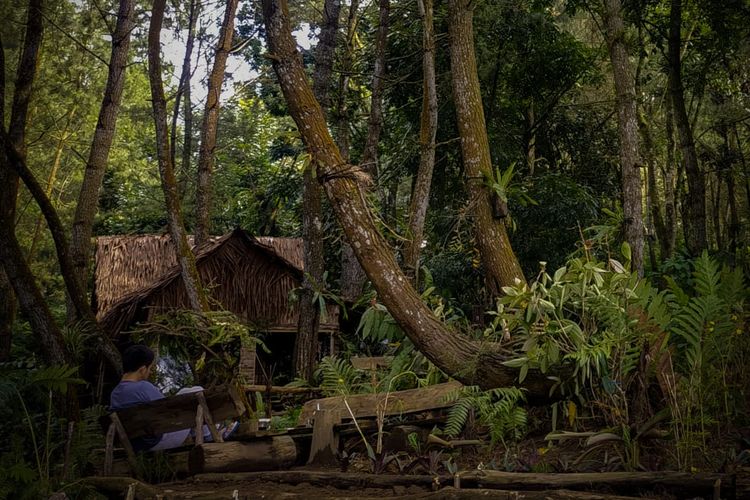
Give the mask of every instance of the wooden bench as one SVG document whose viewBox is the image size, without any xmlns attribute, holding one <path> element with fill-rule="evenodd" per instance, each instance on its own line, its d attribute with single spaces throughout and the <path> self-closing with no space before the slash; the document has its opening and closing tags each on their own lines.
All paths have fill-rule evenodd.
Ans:
<svg viewBox="0 0 750 500">
<path fill-rule="evenodd" d="M 189 428 L 195 428 L 195 445 L 203 444 L 203 425 L 207 426 L 215 442 L 223 443 L 223 439 L 214 424 L 227 419 L 240 417 L 245 413 L 246 409 L 237 391 L 229 388 L 220 388 L 207 391 L 202 391 L 178 395 L 113 412 L 102 417 L 101 423 L 106 432 L 105 452 L 103 474 L 112 475 L 115 435 L 126 452 L 129 465 L 134 474 L 138 475 L 136 456 L 130 440 L 142 437 L 156 436 Z"/>
<path fill-rule="evenodd" d="M 335 452 L 338 448 L 338 437 L 336 429 L 343 421 L 354 418 L 356 420 L 414 413 L 445 408 L 453 404 L 447 397 L 463 386 L 457 382 L 448 382 L 427 387 L 387 393 L 364 394 L 330 397 L 309 401 L 304 405 L 298 420 L 298 425 L 303 426 L 313 424 L 312 441 L 308 463 L 335 463 Z"/>
</svg>

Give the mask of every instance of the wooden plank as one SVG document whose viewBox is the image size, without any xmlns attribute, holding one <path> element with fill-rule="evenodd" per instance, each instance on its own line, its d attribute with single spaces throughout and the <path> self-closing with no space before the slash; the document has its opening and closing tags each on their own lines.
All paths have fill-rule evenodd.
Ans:
<svg viewBox="0 0 750 500">
<path fill-rule="evenodd" d="M 138 470 L 136 458 L 132 445 L 126 432 L 118 416 L 118 412 L 114 412 L 109 416 L 115 428 L 119 439 L 126 452 L 129 464 L 130 464 L 133 474 L 140 479 L 140 475 Z"/>
<path fill-rule="evenodd" d="M 105 442 L 105 454 L 103 471 L 103 475 L 108 476 L 112 475 L 113 463 L 114 443 L 114 439 L 116 428 L 114 422 L 111 422 L 107 431 Z"/>
<path fill-rule="evenodd" d="M 324 410 L 316 411 L 314 421 L 313 432 L 310 452 L 307 464 L 326 465 L 333 465 L 337 463 L 336 456 L 336 452 L 338 449 L 338 434 L 334 432 L 334 426 L 340 423 L 342 417 L 336 410 Z"/>
<path fill-rule="evenodd" d="M 276 386 L 271 386 L 270 391 L 273 394 L 310 394 L 321 393 L 322 389 L 318 388 L 294 387 Z M 268 392 L 268 386 L 259 384 L 243 385 L 243 390 L 247 392 L 254 393 L 259 392 L 263 393 Z"/>
<path fill-rule="evenodd" d="M 203 392 L 196 393 L 196 398 L 198 399 L 199 407 L 202 408 L 203 418 L 208 427 L 214 441 L 218 443 L 223 443 L 224 441 L 221 435 L 216 428 L 214 421 Z"/>
<path fill-rule="evenodd" d="M 204 440 L 203 432 L 204 414 L 203 415 L 204 410 L 202 406 L 198 405 L 196 409 L 195 416 L 195 425 L 194 430 L 195 436 L 194 441 L 196 446 L 203 444 Z"/>
<path fill-rule="evenodd" d="M 384 368 L 389 366 L 393 360 L 393 356 L 381 356 L 379 357 L 351 357 L 350 362 L 355 369 L 366 370 L 376 370 L 379 368 Z"/>
<path fill-rule="evenodd" d="M 377 417 L 377 412 L 384 410 L 386 415 L 396 415 L 423 411 L 448 407 L 452 404 L 446 401 L 446 397 L 452 392 L 461 387 L 460 382 L 449 382 L 421 388 L 385 393 L 352 395 L 346 397 L 340 396 L 325 398 L 309 401 L 304 405 L 298 421 L 299 425 L 308 425 L 318 410 L 330 410 L 337 411 L 345 419 L 351 416 L 344 401 L 345 399 L 355 418 Z"/>
<path fill-rule="evenodd" d="M 130 439 L 146 436 L 153 436 L 188 428 L 192 428 L 195 424 L 195 415 L 197 403 L 196 393 L 186 393 L 155 401 L 118 411 L 119 418 Z M 239 398 L 234 389 L 223 388 L 204 392 L 204 396 L 208 407 L 214 420 L 219 421 L 238 417 L 244 413 L 244 407 L 237 403 Z"/>
</svg>

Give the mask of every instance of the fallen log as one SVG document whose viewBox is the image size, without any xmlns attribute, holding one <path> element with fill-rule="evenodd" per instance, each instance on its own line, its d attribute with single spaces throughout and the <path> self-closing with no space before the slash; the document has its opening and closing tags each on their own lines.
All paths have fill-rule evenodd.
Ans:
<svg viewBox="0 0 750 500">
<path fill-rule="evenodd" d="M 672 493 L 693 496 L 713 497 L 718 479 L 720 486 L 721 498 L 735 498 L 735 475 L 731 474 L 706 473 L 696 474 L 669 471 L 651 472 L 614 472 L 592 473 L 512 473 L 486 470 L 484 471 L 470 471 L 460 473 L 461 485 L 465 487 L 529 490 L 553 489 L 562 488 L 576 490 L 600 490 L 626 492 L 651 491 L 661 489 Z"/>
<path fill-rule="evenodd" d="M 270 386 L 259 384 L 253 384 L 249 385 L 244 385 L 243 388 L 245 392 L 255 392 L 277 394 L 319 394 L 323 391 L 319 388 L 311 387 L 312 388 L 300 387 Z"/>
<path fill-rule="evenodd" d="M 111 498 L 115 496 L 120 497 L 124 497 L 129 491 L 132 492 L 135 499 L 151 499 L 156 498 L 161 494 L 161 490 L 131 477 L 107 476 L 109 477 L 88 477 L 81 479 L 81 482 L 92 487 L 98 491 L 104 493 L 107 497 Z"/>
<path fill-rule="evenodd" d="M 246 442 L 236 441 L 230 441 L 222 443 L 206 443 L 194 447 L 191 451 L 188 460 L 190 474 L 220 472 L 230 472 L 263 471 L 289 468 L 295 464 L 298 454 L 296 445 L 292 437 L 283 435 Z"/>
<path fill-rule="evenodd" d="M 328 486 L 338 488 L 392 488 L 396 486 L 403 486 L 408 487 L 414 485 L 430 488 L 435 484 L 452 484 L 453 479 L 447 476 L 374 474 L 333 472 L 306 470 L 289 470 L 283 471 L 249 472 L 228 474 L 206 473 L 195 475 L 193 480 L 197 482 L 212 482 L 219 483 L 229 481 L 260 481 L 293 484 L 307 483 L 317 486 Z"/>
</svg>

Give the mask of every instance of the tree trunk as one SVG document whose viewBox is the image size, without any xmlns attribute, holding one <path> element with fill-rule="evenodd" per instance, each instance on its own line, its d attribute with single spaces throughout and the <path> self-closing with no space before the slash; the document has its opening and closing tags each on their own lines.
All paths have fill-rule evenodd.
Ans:
<svg viewBox="0 0 750 500">
<path fill-rule="evenodd" d="M 351 123 L 347 100 L 350 75 L 352 71 L 352 61 L 354 38 L 356 33 L 357 17 L 360 0 L 351 0 L 348 16 L 346 42 L 342 65 L 342 72 L 339 81 L 339 92 L 337 108 L 335 115 L 336 119 L 337 143 L 343 158 L 349 162 L 350 146 L 350 130 Z M 348 302 L 354 302 L 361 294 L 366 277 L 362 268 L 359 264 L 349 241 L 344 240 L 342 244 L 340 291 L 342 298 Z"/>
<path fill-rule="evenodd" d="M 656 171 L 655 148 L 649 127 L 642 112 L 638 111 L 638 123 L 640 134 L 643 139 L 645 161 L 647 170 L 647 179 L 648 207 L 651 217 L 660 249 L 660 254 L 662 259 L 668 258 L 672 252 L 670 245 L 670 238 L 669 231 L 665 225 L 664 218 L 662 212 L 656 177 Z"/>
<path fill-rule="evenodd" d="M 156 133 L 156 145 L 161 183 L 165 198 L 169 229 L 189 301 L 189 306 L 194 310 L 200 312 L 209 310 L 206 294 L 201 284 L 195 261 L 195 257 L 188 243 L 182 217 L 179 194 L 169 151 L 169 138 L 166 119 L 166 103 L 163 91 L 161 72 L 160 35 L 166 0 L 155 0 L 154 2 L 148 37 L 148 67 L 151 90 L 153 111 Z"/>
<path fill-rule="evenodd" d="M 368 171 L 375 179 L 379 171 L 378 145 L 383 121 L 383 98 L 384 80 L 386 73 L 386 55 L 390 5 L 390 0 L 379 0 L 379 23 L 376 38 L 374 69 L 371 91 L 371 108 L 368 123 L 368 132 L 360 165 Z"/>
<path fill-rule="evenodd" d="M 0 297 L 4 297 L 0 304 L 0 363 L 9 361 L 11 357 L 12 329 L 15 312 L 15 300 L 12 287 L 5 272 L 2 264 L 0 264 Z M 4 46 L 0 35 L 0 126 L 4 127 L 5 121 L 5 69 Z M 3 190 L 0 186 L 0 218 L 3 217 Z M 0 180 L 3 180 L 5 176 L 5 171 L 0 169 Z"/>
<path fill-rule="evenodd" d="M 303 176 L 304 185 L 303 192 L 303 223 L 304 263 L 305 273 L 300 294 L 299 321 L 294 353 L 294 372 L 297 377 L 310 381 L 313 376 L 318 354 L 318 332 L 320 317 L 319 308 L 313 302 L 315 285 L 319 288 L 325 285 L 323 279 L 325 265 L 324 258 L 322 220 L 322 210 L 319 186 L 315 177 L 316 165 L 311 161 L 306 166 Z M 330 111 L 329 83 L 332 72 L 340 11 L 340 0 L 325 0 L 322 25 L 318 44 L 315 51 L 315 68 L 313 76 L 314 95 L 325 111 Z"/>
<path fill-rule="evenodd" d="M 673 105 L 674 117 L 679 139 L 679 145 L 687 179 L 688 193 L 685 201 L 683 226 L 685 235 L 686 246 L 691 255 L 696 256 L 707 247 L 706 224 L 706 207 L 705 180 L 699 166 L 692 132 L 686 108 L 684 96 L 684 90 L 681 77 L 681 44 L 682 0 L 671 0 L 668 44 L 669 64 L 669 88 Z"/>
<path fill-rule="evenodd" d="M 120 0 L 115 30 L 112 36 L 112 47 L 106 86 L 88 158 L 74 217 L 70 249 L 76 278 L 81 285 L 84 296 L 86 292 L 91 250 L 91 240 L 94 221 L 98 208 L 99 194 L 102 184 L 115 131 L 117 118 L 123 90 L 128 60 L 128 54 L 131 32 L 134 28 L 134 0 Z M 74 319 L 69 310 L 68 319 Z"/>
<path fill-rule="evenodd" d="M 197 18 L 196 0 L 190 0 L 188 15 L 188 26 L 186 44 L 186 48 L 180 78 L 173 108 L 171 135 L 170 154 L 173 165 L 176 165 L 177 122 L 183 97 L 185 95 L 185 123 L 184 138 L 189 139 L 191 130 L 188 126 L 188 116 L 190 108 L 190 91 L 191 61 L 195 35 L 195 29 Z M 186 151 L 189 163 L 189 148 L 183 147 L 182 162 L 182 169 L 183 175 L 186 165 Z"/>
<path fill-rule="evenodd" d="M 227 472 L 245 472 L 289 469 L 297 460 L 297 447 L 291 436 L 283 435 L 248 442 L 232 441 L 221 443 L 206 443 L 195 447 L 190 451 L 189 460 L 189 466 L 190 474 Z"/>
<path fill-rule="evenodd" d="M 433 0 L 418 0 L 418 8 L 423 21 L 423 94 L 422 108 L 420 120 L 420 160 L 416 179 L 410 201 L 408 230 L 407 234 L 409 239 L 406 244 L 403 267 L 406 273 L 417 288 L 419 273 L 419 260 L 424 233 L 425 220 L 430 196 L 432 176 L 434 170 L 438 113 L 435 68 L 435 48 L 433 14 Z"/>
<path fill-rule="evenodd" d="M 208 241 L 211 231 L 212 192 L 211 179 L 214 163 L 214 157 L 220 106 L 220 97 L 228 55 L 231 48 L 234 31 L 234 20 L 239 0 L 227 0 L 225 14 L 221 28 L 213 66 L 208 82 L 208 91 L 201 130 L 201 142 L 199 151 L 198 170 L 198 178 L 196 192 L 196 220 L 195 243 L 196 247 Z"/>
<path fill-rule="evenodd" d="M 472 20 L 473 14 L 472 0 L 449 0 L 450 19 L 449 23 L 451 68 L 453 91 L 464 165 L 474 220 L 475 235 L 484 268 L 487 287 L 492 295 L 500 295 L 502 287 L 525 281 L 518 261 L 510 245 L 504 222 L 493 218 L 492 211 L 492 193 L 485 183 L 494 177 L 483 110 L 474 49 Z"/>
<path fill-rule="evenodd" d="M 631 246 L 632 270 L 643 276 L 643 258 L 644 236 L 642 205 L 642 192 L 636 110 L 635 82 L 631 73 L 626 42 L 621 0 L 604 0 L 604 15 L 605 31 L 613 72 L 617 105 L 619 139 L 620 159 L 622 175 L 622 195 L 624 218 L 624 239 Z"/>
<path fill-rule="evenodd" d="M 28 5 L 25 38 L 18 66 L 11 110 L 9 133 L 13 144 L 20 153 L 25 156 L 26 148 L 24 140 L 29 102 L 36 71 L 37 60 L 43 33 L 42 10 L 44 4 L 43 0 L 30 0 Z M 0 171 L 0 224 L 6 234 L 4 238 L 10 245 L 19 246 L 14 233 L 18 187 L 18 177 L 14 170 L 5 166 Z M 17 286 L 11 282 L 11 271 L 0 272 L 0 291 L 3 297 L 0 314 L 0 334 L 3 338 L 0 344 L 8 352 L 0 352 L 0 358 L 10 355 L 12 327 L 15 318 L 16 302 L 11 290 Z M 2 83 L 3 119 L 5 106 L 5 67 L 3 54 L 3 73 Z M 4 118 L 0 124 L 4 131 L 5 122 Z M 31 273 L 24 261 L 25 270 Z M 30 285 L 36 287 L 32 279 Z M 8 265 L 14 264 L 9 260 Z"/>
<path fill-rule="evenodd" d="M 677 211 L 676 194 L 676 172 L 674 135 L 673 124 L 673 117 L 671 100 L 667 99 L 665 109 L 666 120 L 665 123 L 667 143 L 666 147 L 667 151 L 667 160 L 662 172 L 664 188 L 665 220 L 665 239 L 664 254 L 660 257 L 664 260 L 672 257 L 676 244 Z"/>
<path fill-rule="evenodd" d="M 67 294 L 72 303 L 76 316 L 93 328 L 98 351 L 109 363 L 117 374 L 121 373 L 122 365 L 120 354 L 110 338 L 99 328 L 95 317 L 86 298 L 86 294 L 76 274 L 65 231 L 57 213 L 44 191 L 26 165 L 24 160 L 12 145 L 9 135 L 3 129 L 0 133 L 2 140 L 6 163 L 5 168 L 13 169 L 22 179 L 34 198 L 46 220 L 54 241 L 61 273 L 66 287 Z M 18 275 L 23 278 L 26 272 L 21 270 Z"/>
<path fill-rule="evenodd" d="M 322 183 L 336 215 L 361 264 L 377 291 L 380 299 L 418 349 L 437 366 L 448 374 L 465 383 L 491 387 L 517 385 L 517 371 L 502 364 L 507 359 L 496 345 L 477 342 L 450 330 L 436 318 L 399 268 L 387 243 L 378 230 L 364 197 L 363 176 L 362 171 L 346 162 L 330 136 L 322 110 L 312 94 L 289 24 L 286 0 L 263 0 L 263 11 L 269 50 L 271 59 L 291 114 L 309 153 L 318 166 L 318 179 Z M 531 397 L 548 398 L 551 381 L 536 370 L 531 370 L 523 385 L 528 388 Z"/>
</svg>

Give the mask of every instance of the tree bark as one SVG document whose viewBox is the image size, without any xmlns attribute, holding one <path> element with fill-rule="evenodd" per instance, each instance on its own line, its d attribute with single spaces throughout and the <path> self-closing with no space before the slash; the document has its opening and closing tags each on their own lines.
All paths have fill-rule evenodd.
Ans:
<svg viewBox="0 0 750 500">
<path fill-rule="evenodd" d="M 665 123 L 667 143 L 666 147 L 667 151 L 667 161 L 662 171 L 662 175 L 664 187 L 664 193 L 665 215 L 664 220 L 666 233 L 665 236 L 665 253 L 660 257 L 663 259 L 669 259 L 674 253 L 676 242 L 676 220 L 677 214 L 676 195 L 676 172 L 673 118 L 671 99 L 667 99 L 665 108 Z"/>
<path fill-rule="evenodd" d="M 706 222 L 706 205 L 705 180 L 698 163 L 694 140 L 686 108 L 681 73 L 681 44 L 682 0 L 671 0 L 668 43 L 669 65 L 669 87 L 673 107 L 675 124 L 678 132 L 680 150 L 685 169 L 688 191 L 685 201 L 683 226 L 686 246 L 691 255 L 696 256 L 707 247 Z"/>
<path fill-rule="evenodd" d="M 643 276 L 643 258 L 644 236 L 642 205 L 642 190 L 636 109 L 635 82 L 630 69 L 629 57 L 625 40 L 625 31 L 621 0 L 604 0 L 604 16 L 605 32 L 613 73 L 617 105 L 620 158 L 622 177 L 622 195 L 624 218 L 623 232 L 625 241 L 630 245 L 632 258 L 631 263 L 633 271 Z"/>
<path fill-rule="evenodd" d="M 429 201 L 435 158 L 438 112 L 435 67 L 435 44 L 433 14 L 433 0 L 419 0 L 418 5 L 423 24 L 423 97 L 420 121 L 420 160 L 416 179 L 410 201 L 408 230 L 407 234 L 409 239 L 406 244 L 403 266 L 406 274 L 410 277 L 416 288 L 418 284 L 419 270 L 419 259 L 424 233 L 424 227 Z"/>
<path fill-rule="evenodd" d="M 314 286 L 323 287 L 324 261 L 322 218 L 322 210 L 319 186 L 315 177 L 316 166 L 313 161 L 307 163 L 303 176 L 303 223 L 304 263 L 305 273 L 300 294 L 299 321 L 294 353 L 294 372 L 297 377 L 310 381 L 313 376 L 318 354 L 318 332 L 320 317 L 319 307 L 313 303 L 314 293 Z M 330 111 L 329 83 L 333 68 L 333 64 L 340 11 L 340 0 L 325 0 L 320 39 L 315 51 L 315 68 L 313 76 L 313 85 L 315 97 L 325 111 Z"/>
<path fill-rule="evenodd" d="M 312 94 L 289 24 L 286 0 L 263 0 L 263 10 L 269 53 L 292 117 L 295 121 L 308 151 L 318 166 L 318 179 L 322 183 L 336 215 L 361 264 L 377 291 L 380 299 L 418 349 L 439 368 L 463 382 L 488 387 L 517 385 L 517 371 L 502 364 L 507 359 L 496 345 L 475 341 L 450 330 L 436 318 L 399 268 L 387 243 L 378 231 L 364 197 L 365 189 L 362 171 L 346 162 L 330 136 L 322 110 Z M 537 371 L 531 370 L 523 385 L 528 388 L 531 396 L 548 397 L 551 381 Z"/>
<path fill-rule="evenodd" d="M 190 94 L 191 62 L 195 36 L 195 29 L 198 15 L 196 7 L 196 0 L 190 0 L 188 15 L 188 26 L 186 44 L 186 48 L 180 78 L 173 108 L 171 135 L 170 153 L 173 165 L 176 165 L 177 123 L 180 111 L 181 104 L 184 96 L 185 100 L 184 125 L 184 140 L 181 165 L 182 179 L 186 178 L 186 170 L 189 165 L 191 136 L 192 130 L 192 123 Z M 184 189 L 180 189 L 181 195 Z"/>
<path fill-rule="evenodd" d="M 503 221 L 494 219 L 492 213 L 492 194 L 485 184 L 488 179 L 494 178 L 475 58 L 472 21 L 473 15 L 473 0 L 449 0 L 450 19 L 449 23 L 451 67 L 453 94 L 470 201 L 475 219 L 474 224 L 475 235 L 484 268 L 487 287 L 492 295 L 500 295 L 502 287 L 525 281 L 518 261 L 511 247 Z"/>
<path fill-rule="evenodd" d="M 148 68 L 152 99 L 152 104 L 156 133 L 156 143 L 159 171 L 166 204 L 169 229 L 191 309 L 200 312 L 209 310 L 206 294 L 201 284 L 195 261 L 195 257 L 188 243 L 183 221 L 178 190 L 170 155 L 166 116 L 166 103 L 163 91 L 161 72 L 160 35 L 166 0 L 155 0 L 154 2 L 148 37 Z"/>
<path fill-rule="evenodd" d="M 375 178 L 379 172 L 378 163 L 379 159 L 378 152 L 378 146 L 383 120 L 383 99 L 384 81 L 386 73 L 386 58 L 387 40 L 389 24 L 390 0 L 379 0 L 379 23 L 376 37 L 374 69 L 371 90 L 371 108 L 368 123 L 368 132 L 360 165 L 366 169 Z"/>
<path fill-rule="evenodd" d="M 9 361 L 11 357 L 12 337 L 12 330 L 15 313 L 15 307 L 16 301 L 13 295 L 13 289 L 6 273 L 5 274 L 4 266 L 0 264 L 0 297 L 4 298 L 0 303 L 0 362 L 5 362 Z M 5 121 L 5 69 L 4 46 L 0 35 L 0 126 L 4 127 Z M 0 185 L 0 223 L 6 222 L 3 218 L 5 213 L 4 198 L 6 191 Z M 3 168 L 0 172 L 0 182 L 5 179 L 6 173 Z"/>
<path fill-rule="evenodd" d="M 74 216 L 70 249 L 76 278 L 86 295 L 91 249 L 91 241 L 94 221 L 98 208 L 99 194 L 102 184 L 115 131 L 118 112 L 122 97 L 128 60 L 128 54 L 131 32 L 134 28 L 134 0 L 120 0 L 115 30 L 112 36 L 112 46 L 108 72 L 108 77 L 95 131 L 90 150 Z M 76 318 L 69 312 L 68 316 L 71 320 Z"/>
<path fill-rule="evenodd" d="M 212 196 L 211 179 L 214 163 L 214 157 L 220 106 L 220 97 L 228 55 L 231 48 L 234 31 L 234 20 L 239 0 L 227 0 L 225 14 L 221 28 L 213 66 L 208 82 L 208 92 L 201 130 L 201 142 L 199 151 L 198 172 L 198 178 L 196 192 L 196 217 L 195 246 L 207 242 L 211 231 L 211 222 Z"/>
<path fill-rule="evenodd" d="M 17 299 L 30 324 L 32 330 L 39 339 L 46 359 L 52 364 L 61 364 L 71 362 L 63 338 L 36 283 L 15 235 L 15 216 L 19 177 L 12 167 L 4 146 L 0 152 L 0 238 L 0 257 L 8 283 L 15 293 L 15 298 L 10 294 L 4 295 L 2 301 L 5 307 L 0 315 L 7 323 L 7 336 L 2 343 L 10 349 L 10 331 L 15 313 L 15 307 L 6 307 L 10 303 L 14 304 Z M 25 37 L 18 67 L 10 120 L 10 132 L 6 133 L 3 120 L 1 124 L 3 144 L 11 143 L 19 155 L 26 156 L 25 135 L 28 110 L 43 33 L 42 13 L 44 6 L 43 0 L 29 0 Z M 4 83 L 5 79 L 3 74 L 3 98 L 4 102 Z"/>
<path fill-rule="evenodd" d="M 342 63 L 342 70 L 339 82 L 339 91 L 337 109 L 335 114 L 336 120 L 336 140 L 342 156 L 345 160 L 349 162 L 350 148 L 350 133 L 351 119 L 347 101 L 350 76 L 352 69 L 353 46 L 357 23 L 357 14 L 359 7 L 359 0 L 351 0 L 347 23 L 346 43 Z M 349 241 L 344 240 L 342 244 L 340 291 L 342 298 L 348 302 L 354 302 L 361 294 L 366 277 L 362 268 L 359 264 Z"/>
<path fill-rule="evenodd" d="M 67 294 L 70 299 L 75 310 L 75 315 L 94 329 L 97 349 L 112 367 L 115 373 L 121 373 L 122 363 L 119 352 L 110 338 L 99 328 L 95 317 L 88 303 L 84 289 L 76 274 L 65 231 L 57 213 L 44 191 L 26 165 L 25 161 L 13 146 L 9 135 L 2 129 L 0 136 L 2 140 L 6 163 L 5 167 L 12 169 L 19 175 L 39 206 L 46 220 L 54 241 L 60 268 L 66 288 Z M 19 277 L 25 278 L 26 272 L 22 270 L 17 273 Z"/>
<path fill-rule="evenodd" d="M 189 460 L 189 474 L 231 472 L 246 472 L 283 469 L 288 469 L 294 465 L 297 460 L 297 448 L 291 436 L 287 435 L 281 435 L 247 442 L 233 441 L 222 443 L 206 443 L 195 447 L 190 451 Z"/>
</svg>

